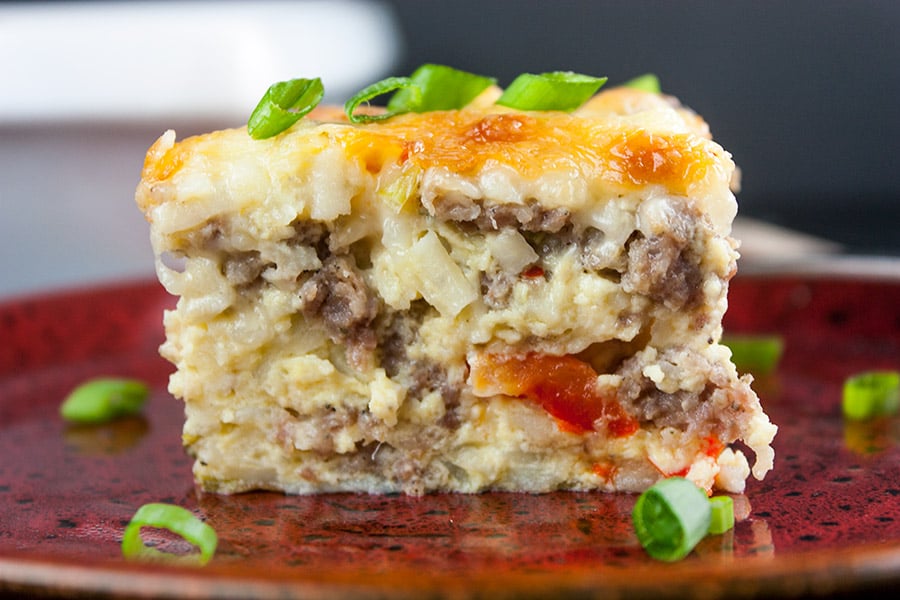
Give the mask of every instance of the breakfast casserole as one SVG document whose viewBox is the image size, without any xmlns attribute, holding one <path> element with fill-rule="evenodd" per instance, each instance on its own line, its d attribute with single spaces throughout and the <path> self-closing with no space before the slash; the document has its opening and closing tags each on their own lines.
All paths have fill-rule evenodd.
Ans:
<svg viewBox="0 0 900 600">
<path fill-rule="evenodd" d="M 736 212 L 735 167 L 729 154 L 713 141 L 705 121 L 669 96 L 623 86 L 601 91 L 573 111 L 515 109 L 497 104 L 494 86 L 460 109 L 406 113 L 357 124 L 338 108 L 320 106 L 279 135 L 254 140 L 244 127 L 183 139 L 168 131 L 149 149 L 135 198 L 149 223 L 159 280 L 179 301 L 164 317 L 166 337 L 160 353 L 175 366 L 168 389 L 186 405 L 183 438 L 201 488 L 225 494 L 261 488 L 295 494 L 330 492 L 401 493 L 576 490 L 641 491 L 665 476 L 684 476 L 708 491 L 741 492 L 750 474 L 760 479 L 772 468 L 775 427 L 763 412 L 748 375 L 739 375 L 721 338 L 729 281 L 736 274 L 737 244 L 729 235 Z"/>
</svg>

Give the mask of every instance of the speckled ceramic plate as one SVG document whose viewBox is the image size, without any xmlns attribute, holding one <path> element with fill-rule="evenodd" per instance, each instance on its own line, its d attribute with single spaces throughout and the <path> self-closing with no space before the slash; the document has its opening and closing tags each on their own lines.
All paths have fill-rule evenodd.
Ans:
<svg viewBox="0 0 900 600">
<path fill-rule="evenodd" d="M 872 368 L 900 368 L 900 280 L 819 273 L 741 275 L 733 282 L 727 325 L 729 332 L 777 332 L 785 338 L 786 352 L 777 372 L 754 383 L 771 417 L 779 426 L 775 470 L 762 482 L 751 482 L 745 495 L 735 498 L 743 518 L 728 534 L 708 537 L 687 559 L 673 565 L 652 561 L 637 544 L 629 522 L 635 496 L 573 493 L 534 496 L 510 494 L 369 497 L 352 495 L 290 497 L 267 492 L 224 497 L 200 494 L 192 485 L 190 463 L 180 448 L 181 405 L 165 391 L 170 366 L 156 355 L 162 338 L 161 311 L 173 302 L 155 283 L 144 282 L 7 301 L 0 310 L 0 595 L 223 598 L 231 597 L 304 598 L 719 597 L 849 594 L 900 587 L 900 417 L 863 424 L 844 423 L 839 408 L 841 383 L 848 374 Z M 204 568 L 133 564 L 119 558 L 122 529 L 139 506 L 150 501 L 173 502 L 197 511 L 220 533 L 220 547 L 213 561 Z M 56 414 L 65 393 L 88 377 L 111 374 L 133 376 L 149 381 L 154 389 L 142 417 L 96 427 L 68 427 Z"/>
</svg>

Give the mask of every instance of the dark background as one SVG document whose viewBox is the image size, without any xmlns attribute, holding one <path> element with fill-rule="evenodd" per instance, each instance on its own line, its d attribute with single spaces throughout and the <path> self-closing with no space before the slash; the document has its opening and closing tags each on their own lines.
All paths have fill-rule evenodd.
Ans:
<svg viewBox="0 0 900 600">
<path fill-rule="evenodd" d="M 838 240 L 855 253 L 900 253 L 900 168 L 897 163 L 900 146 L 900 0 L 688 0 L 586 1 L 392 0 L 405 35 L 405 57 L 398 74 L 406 74 L 423 62 L 439 62 L 497 77 L 503 86 L 522 71 L 570 70 L 609 77 L 610 85 L 649 71 L 658 75 L 664 89 L 707 118 L 716 139 L 732 153 L 743 174 L 740 213 Z"/>
</svg>

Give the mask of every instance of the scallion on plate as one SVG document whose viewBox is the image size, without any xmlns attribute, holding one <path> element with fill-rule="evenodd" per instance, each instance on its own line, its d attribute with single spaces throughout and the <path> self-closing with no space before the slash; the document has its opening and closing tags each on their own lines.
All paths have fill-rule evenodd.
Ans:
<svg viewBox="0 0 900 600">
<path fill-rule="evenodd" d="M 852 420 L 864 420 L 896 414 L 900 408 L 900 372 L 894 371 L 871 371 L 854 375 L 846 379 L 843 387 L 842 410 L 845 417 Z"/>
<path fill-rule="evenodd" d="M 148 386 L 144 383 L 135 379 L 125 378 L 110 378 L 104 377 L 90 380 L 76 387 L 65 399 L 60 407 L 60 415 L 66 421 L 83 424 L 94 424 L 107 422 L 122 417 L 139 413 L 149 393 Z"/>
<path fill-rule="evenodd" d="M 680 560 L 689 554 L 693 549 L 708 533 L 710 528 L 712 508 L 705 492 L 692 482 L 682 477 L 672 477 L 658 482 L 649 488 L 640 495 L 632 512 L 633 525 L 639 541 L 650 556 L 659 560 L 670 562 Z"/>
<path fill-rule="evenodd" d="M 735 523 L 734 508 L 734 501 L 730 496 L 720 495 L 708 499 L 711 508 L 710 523 L 708 533 L 715 535 L 721 534 L 733 528 Z"/>
<path fill-rule="evenodd" d="M 750 372 L 759 375 L 771 373 L 776 369 L 784 350 L 784 342 L 780 336 L 763 334 L 729 334 L 722 337 L 722 344 L 728 347 L 732 353 L 732 360 L 739 371 Z"/>
<path fill-rule="evenodd" d="M 163 503 L 148 503 L 138 509 L 125 529 L 121 544 L 123 554 L 127 559 L 146 560 L 180 560 L 185 558 L 174 554 L 163 552 L 145 544 L 141 537 L 141 529 L 145 527 L 164 529 L 177 535 L 198 548 L 200 554 L 188 555 L 189 560 L 194 559 L 201 565 L 207 564 L 214 554 L 219 540 L 213 528 L 198 518 L 190 511 L 180 506 Z"/>
</svg>

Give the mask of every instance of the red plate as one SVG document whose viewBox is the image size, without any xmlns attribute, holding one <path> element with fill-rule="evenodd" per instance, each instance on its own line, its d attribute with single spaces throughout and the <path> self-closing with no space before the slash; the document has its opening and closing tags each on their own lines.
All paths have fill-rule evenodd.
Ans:
<svg viewBox="0 0 900 600">
<path fill-rule="evenodd" d="M 244 597 L 364 598 L 401 597 L 635 597 L 793 595 L 894 589 L 900 585 L 900 417 L 864 424 L 844 423 L 839 408 L 842 379 L 851 373 L 876 368 L 900 368 L 900 280 L 821 276 L 741 275 L 733 283 L 727 325 L 729 332 L 776 332 L 785 339 L 786 351 L 777 373 L 754 383 L 779 431 L 776 441 L 776 467 L 763 482 L 752 481 L 738 502 L 748 513 L 730 533 L 706 538 L 691 556 L 676 564 L 655 563 L 638 547 L 629 522 L 635 496 L 592 493 L 444 495 L 421 498 L 342 495 L 291 497 L 270 493 L 221 496 L 200 494 L 192 484 L 190 464 L 180 445 L 182 406 L 165 391 L 170 366 L 156 354 L 162 338 L 161 311 L 173 302 L 156 283 L 142 282 L 8 301 L 0 307 L 0 593 L 17 594 L 211 598 Z M 221 545 L 213 561 L 203 568 L 129 564 L 121 559 L 119 544 L 124 526 L 139 505 L 156 501 L 176 503 L 198 512 L 218 531 Z M 56 413 L 62 397 L 78 383 L 99 375 L 127 375 L 149 381 L 154 388 L 143 417 L 97 427 L 70 427 Z"/>
</svg>

